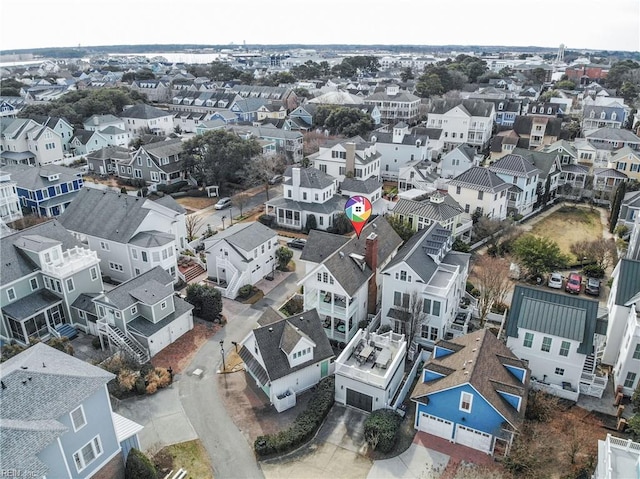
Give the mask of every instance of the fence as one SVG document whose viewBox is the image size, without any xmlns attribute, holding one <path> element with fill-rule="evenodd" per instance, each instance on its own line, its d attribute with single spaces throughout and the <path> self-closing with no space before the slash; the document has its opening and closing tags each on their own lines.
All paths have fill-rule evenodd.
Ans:
<svg viewBox="0 0 640 479">
<path fill-rule="evenodd" d="M 396 400 L 393 405 L 392 408 L 397 410 L 403 403 L 405 398 L 410 391 L 413 384 L 413 380 L 417 377 L 419 367 L 425 363 L 431 356 L 431 352 L 422 349 L 419 356 L 417 357 L 413 366 L 408 374 L 405 378 L 405 382 L 396 397 Z"/>
</svg>

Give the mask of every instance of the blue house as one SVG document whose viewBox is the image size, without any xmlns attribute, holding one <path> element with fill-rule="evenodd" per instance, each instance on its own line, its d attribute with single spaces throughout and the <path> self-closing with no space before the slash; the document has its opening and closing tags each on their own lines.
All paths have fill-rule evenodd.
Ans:
<svg viewBox="0 0 640 479">
<path fill-rule="evenodd" d="M 11 174 L 11 179 L 15 181 L 19 198 L 23 209 L 42 217 L 54 217 L 60 215 L 71 202 L 83 186 L 82 174 L 71 168 L 54 165 L 48 165 L 39 167 L 24 165 L 6 165 L 2 170 Z"/>
<path fill-rule="evenodd" d="M 449 341 L 443 340 L 435 344 L 432 357 L 424 366 L 420 381 L 415 386 L 411 398 L 416 404 L 415 420 L 414 425 L 417 430 L 494 455 L 507 455 L 515 434 L 521 427 L 526 407 L 529 372 L 525 362 L 519 359 L 489 331 L 483 329 Z"/>
<path fill-rule="evenodd" d="M 236 114 L 240 122 L 250 122 L 257 121 L 258 117 L 258 110 L 263 106 L 269 104 L 268 100 L 261 98 L 242 98 L 234 101 L 229 110 Z"/>
<path fill-rule="evenodd" d="M 0 432 L 2 451 L 0 458 L 0 470 L 15 472 L 12 477 L 57 478 L 72 478 L 76 479 L 106 477 L 113 478 L 124 477 L 124 467 L 127 455 L 131 448 L 140 448 L 138 434 L 142 426 L 112 411 L 106 385 L 113 378 L 113 374 L 44 344 L 38 343 L 0 365 L 2 385 L 0 392 Z"/>
</svg>

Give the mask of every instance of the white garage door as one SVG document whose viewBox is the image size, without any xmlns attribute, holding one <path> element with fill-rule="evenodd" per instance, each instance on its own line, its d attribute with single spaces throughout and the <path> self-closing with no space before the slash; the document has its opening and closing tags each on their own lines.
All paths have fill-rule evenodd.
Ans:
<svg viewBox="0 0 640 479">
<path fill-rule="evenodd" d="M 491 452 L 492 435 L 470 428 L 458 424 L 456 433 L 455 442 L 487 453 Z"/>
<path fill-rule="evenodd" d="M 453 423 L 449 421 L 429 415 L 425 413 L 420 413 L 418 428 L 422 431 L 451 441 L 453 430 Z"/>
</svg>

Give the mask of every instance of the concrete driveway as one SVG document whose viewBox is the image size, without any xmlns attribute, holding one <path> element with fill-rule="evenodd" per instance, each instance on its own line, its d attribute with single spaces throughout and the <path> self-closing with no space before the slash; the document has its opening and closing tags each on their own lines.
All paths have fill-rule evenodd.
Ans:
<svg viewBox="0 0 640 479">
<path fill-rule="evenodd" d="M 413 443 L 407 450 L 398 456 L 390 459 L 375 461 L 367 476 L 367 479 L 403 478 L 410 479 L 418 478 L 423 479 L 435 479 L 440 478 L 450 459 L 448 455 L 429 449 L 419 444 Z"/>
</svg>

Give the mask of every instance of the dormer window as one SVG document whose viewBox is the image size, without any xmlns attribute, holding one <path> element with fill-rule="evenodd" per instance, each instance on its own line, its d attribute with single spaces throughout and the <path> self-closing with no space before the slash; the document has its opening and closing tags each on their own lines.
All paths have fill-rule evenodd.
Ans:
<svg viewBox="0 0 640 479">
<path fill-rule="evenodd" d="M 590 116 L 588 116 L 592 119 L 595 118 L 595 111 L 592 110 L 590 113 Z"/>
<path fill-rule="evenodd" d="M 600 119 L 604 120 L 606 117 L 606 113 L 603 111 L 600 116 Z"/>
</svg>

